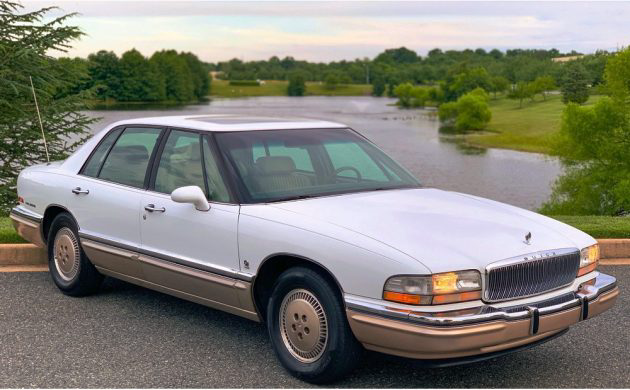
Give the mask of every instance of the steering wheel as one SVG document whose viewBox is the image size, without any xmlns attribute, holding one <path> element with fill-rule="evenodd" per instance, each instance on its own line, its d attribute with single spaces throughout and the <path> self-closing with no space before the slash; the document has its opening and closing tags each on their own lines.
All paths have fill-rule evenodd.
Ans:
<svg viewBox="0 0 630 390">
<path fill-rule="evenodd" d="M 362 181 L 362 177 L 360 173 L 356 168 L 349 166 L 344 166 L 337 168 L 334 172 L 336 176 L 340 173 L 340 172 L 348 170 L 353 171 L 356 175 L 357 182 L 358 182 Z"/>
</svg>

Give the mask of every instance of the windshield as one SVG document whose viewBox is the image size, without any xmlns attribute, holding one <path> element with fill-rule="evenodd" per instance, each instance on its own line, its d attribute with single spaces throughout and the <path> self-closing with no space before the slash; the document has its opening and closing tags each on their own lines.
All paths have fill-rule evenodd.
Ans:
<svg viewBox="0 0 630 390">
<path fill-rule="evenodd" d="M 368 141 L 349 129 L 309 129 L 305 130 L 280 130 L 215 133 L 219 148 L 225 156 L 229 163 L 246 203 L 270 202 L 345 193 L 400 188 L 418 187 L 419 183 L 412 175 Z"/>
</svg>

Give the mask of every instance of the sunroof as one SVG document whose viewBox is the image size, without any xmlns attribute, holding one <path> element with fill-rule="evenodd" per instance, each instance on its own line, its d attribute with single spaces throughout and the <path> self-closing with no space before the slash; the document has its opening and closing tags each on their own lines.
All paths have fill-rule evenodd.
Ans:
<svg viewBox="0 0 630 390">
<path fill-rule="evenodd" d="M 244 124 L 261 123 L 283 123 L 301 121 L 306 121 L 303 119 L 271 118 L 269 117 L 218 117 L 209 116 L 205 117 L 200 117 L 192 118 L 190 119 L 202 122 L 217 124 L 232 125 Z"/>
</svg>

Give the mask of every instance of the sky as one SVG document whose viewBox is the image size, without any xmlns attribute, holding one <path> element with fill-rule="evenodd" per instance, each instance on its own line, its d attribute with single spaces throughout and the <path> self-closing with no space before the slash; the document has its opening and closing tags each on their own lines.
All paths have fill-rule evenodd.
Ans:
<svg viewBox="0 0 630 390">
<path fill-rule="evenodd" d="M 66 55 L 83 57 L 102 49 L 111 50 L 119 54 L 134 47 L 147 56 L 158 50 L 169 49 L 194 52 L 204 61 L 215 62 L 238 58 L 242 60 L 261 60 L 274 56 L 292 56 L 297 59 L 325 62 L 368 57 L 372 58 L 385 49 L 403 46 L 415 50 L 421 55 L 436 47 L 443 49 L 463 49 L 556 48 L 563 52 L 576 51 L 588 53 L 598 50 L 615 50 L 630 43 L 630 2 L 475 2 L 471 1 L 411 2 L 372 1 L 292 2 L 135 1 L 29 1 L 21 1 L 26 10 L 55 5 L 63 9 L 53 14 L 76 12 L 80 13 L 69 23 L 80 27 L 85 34 Z"/>
</svg>

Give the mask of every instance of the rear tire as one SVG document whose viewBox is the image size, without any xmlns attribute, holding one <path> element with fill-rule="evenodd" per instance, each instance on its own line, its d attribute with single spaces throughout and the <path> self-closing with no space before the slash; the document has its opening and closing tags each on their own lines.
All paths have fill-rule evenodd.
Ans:
<svg viewBox="0 0 630 390">
<path fill-rule="evenodd" d="M 77 226 L 73 218 L 67 213 L 58 214 L 51 224 L 48 236 L 48 261 L 50 273 L 55 284 L 64 294 L 72 296 L 83 296 L 95 293 L 100 287 L 103 277 L 90 262 L 80 245 Z"/>
<path fill-rule="evenodd" d="M 308 382 L 321 384 L 336 381 L 352 371 L 360 359 L 362 348 L 350 329 L 342 302 L 339 297 L 337 287 L 319 273 L 309 268 L 295 267 L 283 272 L 276 282 L 267 309 L 267 325 L 273 348 L 282 365 L 295 377 Z"/>
</svg>

